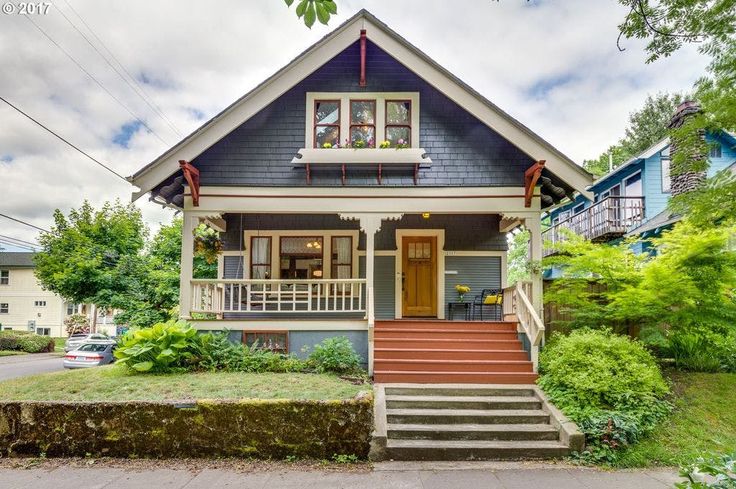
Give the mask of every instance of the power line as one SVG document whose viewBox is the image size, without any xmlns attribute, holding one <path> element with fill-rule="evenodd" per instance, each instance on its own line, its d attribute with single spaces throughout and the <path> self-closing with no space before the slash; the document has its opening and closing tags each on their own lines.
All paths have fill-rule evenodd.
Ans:
<svg viewBox="0 0 736 489">
<path fill-rule="evenodd" d="M 5 238 L 3 239 L 17 241 L 23 244 L 30 245 L 36 247 L 40 247 L 42 246 L 37 243 L 28 241 L 17 238 L 12 237 L 3 235 L 0 235 L 0 238 Z"/>
<path fill-rule="evenodd" d="M 2 101 L 30 120 L 68 145 L 108 171 L 127 183 L 129 183 L 126 178 L 105 164 L 101 162 L 76 146 L 46 126 L 11 103 L 1 96 L 0 97 L 0 101 Z"/>
<path fill-rule="evenodd" d="M 175 134 L 182 138 L 181 133 L 173 123 L 153 101 L 143 89 L 137 81 L 125 68 L 122 64 L 107 47 L 94 32 L 91 28 L 70 4 L 64 0 L 67 5 L 81 21 L 100 44 L 104 48 L 136 85 L 135 87 L 110 61 L 107 56 L 98 49 L 95 45 L 66 15 L 58 6 L 54 5 L 61 15 L 67 22 L 100 56 L 120 78 L 123 82 L 127 84 L 133 91 L 137 95 L 144 101 L 153 112 L 166 122 Z"/>
<path fill-rule="evenodd" d="M 5 214 L 0 213 L 0 216 L 5 218 L 36 229 L 43 232 L 48 233 L 50 233 L 50 231 L 29 223 L 25 221 L 9 216 Z"/>
<path fill-rule="evenodd" d="M 100 87 L 135 119 L 164 144 L 170 147 L 170 144 L 163 139 L 144 121 L 139 117 L 126 105 L 109 90 L 96 78 L 88 71 L 68 52 L 42 29 L 28 14 L 24 16 L 35 26 L 37 30 L 61 51 L 84 73 Z"/>
<path fill-rule="evenodd" d="M 1 238 L 0 239 L 0 244 L 3 244 L 20 248 L 35 252 L 37 250 L 36 247 L 20 244 L 5 240 Z"/>
</svg>

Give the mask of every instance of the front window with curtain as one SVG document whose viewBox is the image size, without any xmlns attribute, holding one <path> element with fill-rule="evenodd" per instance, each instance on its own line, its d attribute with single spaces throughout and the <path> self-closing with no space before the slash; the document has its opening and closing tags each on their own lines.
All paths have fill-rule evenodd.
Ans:
<svg viewBox="0 0 736 489">
<path fill-rule="evenodd" d="M 251 266 L 250 275 L 252 279 L 269 279 L 272 277 L 271 268 L 271 237 L 253 237 L 251 240 Z"/>
<path fill-rule="evenodd" d="M 348 279 L 352 278 L 352 236 L 336 236 L 332 238 L 332 271 L 331 269 L 332 278 L 343 279 Z"/>
<path fill-rule="evenodd" d="M 323 238 L 320 236 L 307 236 L 303 237 L 280 237 L 280 279 L 308 279 L 310 280 L 323 278 Z"/>
</svg>

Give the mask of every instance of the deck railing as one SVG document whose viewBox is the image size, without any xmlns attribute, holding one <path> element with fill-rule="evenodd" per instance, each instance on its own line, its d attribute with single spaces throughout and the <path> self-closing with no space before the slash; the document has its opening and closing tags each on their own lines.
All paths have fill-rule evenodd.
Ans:
<svg viewBox="0 0 736 489">
<path fill-rule="evenodd" d="M 216 314 L 265 312 L 274 313 L 302 312 L 307 314 L 312 313 L 366 313 L 366 279 L 334 279 L 316 280 L 280 279 L 273 280 L 265 279 L 196 279 L 191 281 L 192 291 L 192 302 L 191 313 L 212 313 Z"/>
<path fill-rule="evenodd" d="M 566 239 L 564 228 L 589 240 L 598 241 L 620 237 L 634 227 L 642 223 L 644 218 L 644 197 L 635 197 L 610 196 L 554 225 L 542 233 L 542 238 L 544 242 L 556 244 Z M 554 252 L 553 248 L 545 248 L 543 253 L 546 256 Z"/>
</svg>

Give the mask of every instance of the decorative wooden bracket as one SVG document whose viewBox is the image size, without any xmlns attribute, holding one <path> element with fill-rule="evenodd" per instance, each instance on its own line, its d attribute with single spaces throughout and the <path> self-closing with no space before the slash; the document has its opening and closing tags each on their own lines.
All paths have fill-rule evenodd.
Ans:
<svg viewBox="0 0 736 489">
<path fill-rule="evenodd" d="M 366 46 L 367 42 L 366 31 L 365 29 L 361 29 L 360 34 L 360 75 L 359 86 L 364 87 L 366 86 Z"/>
<path fill-rule="evenodd" d="M 525 207 L 531 207 L 532 198 L 534 193 L 534 189 L 547 160 L 540 160 L 525 171 L 524 177 L 525 187 Z"/>
<path fill-rule="evenodd" d="M 178 160 L 185 179 L 190 189 L 194 208 L 199 206 L 200 186 L 200 176 L 198 170 L 186 160 Z"/>
</svg>

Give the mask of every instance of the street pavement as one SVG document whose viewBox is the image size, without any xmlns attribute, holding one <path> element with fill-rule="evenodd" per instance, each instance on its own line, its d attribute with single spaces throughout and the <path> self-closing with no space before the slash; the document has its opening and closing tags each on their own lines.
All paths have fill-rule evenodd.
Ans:
<svg viewBox="0 0 736 489">
<path fill-rule="evenodd" d="M 391 462 L 375 464 L 373 470 L 331 471 L 285 469 L 245 472 L 224 468 L 209 468 L 189 470 L 160 468 L 145 470 L 128 470 L 124 468 L 74 467 L 19 469 L 0 468 L 0 489 L 47 489 L 86 489 L 103 488 L 126 489 L 140 488 L 203 489 L 226 488 L 252 489 L 259 488 L 280 489 L 343 488 L 350 489 L 387 488 L 416 489 L 588 489 L 595 488 L 618 489 L 655 489 L 672 488 L 678 478 L 674 469 L 635 471 L 606 471 L 562 465 L 531 463 L 476 462 L 472 463 L 410 463 Z"/>
<path fill-rule="evenodd" d="M 53 353 L 38 353 L 24 355 L 0 357 L 0 381 L 43 373 L 63 370 L 63 357 Z"/>
</svg>

